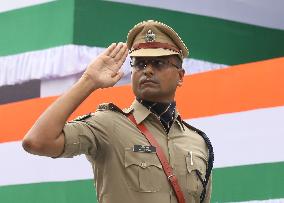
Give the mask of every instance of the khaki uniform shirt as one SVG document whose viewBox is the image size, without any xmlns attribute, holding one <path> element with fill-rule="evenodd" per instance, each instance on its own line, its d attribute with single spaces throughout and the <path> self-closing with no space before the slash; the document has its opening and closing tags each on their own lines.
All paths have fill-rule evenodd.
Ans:
<svg viewBox="0 0 284 203">
<path fill-rule="evenodd" d="M 72 121 L 66 124 L 63 130 L 65 135 L 65 148 L 61 157 L 71 157 L 81 154 L 86 154 L 88 159 L 92 165 L 94 174 L 98 200 L 101 203 L 178 203 L 175 194 L 163 170 L 156 153 L 133 152 L 133 145 L 149 146 L 150 145 L 144 136 L 132 122 L 124 115 L 118 112 L 107 110 L 96 111 L 91 117 L 77 121 Z M 168 134 L 167 135 L 162 125 L 155 115 L 150 112 L 147 108 L 135 100 L 130 108 L 124 111 L 127 113 L 133 110 L 133 115 L 138 124 L 142 122 L 155 137 L 172 167 L 182 189 L 187 203 L 201 202 L 199 198 L 203 188 L 202 184 L 197 175 L 195 170 L 199 170 L 204 178 L 206 170 L 208 157 L 208 152 L 207 147 L 202 137 L 195 132 L 188 129 L 176 118 Z M 204 202 L 210 202 L 211 186 L 211 179 L 208 184 L 206 197 Z"/>
</svg>

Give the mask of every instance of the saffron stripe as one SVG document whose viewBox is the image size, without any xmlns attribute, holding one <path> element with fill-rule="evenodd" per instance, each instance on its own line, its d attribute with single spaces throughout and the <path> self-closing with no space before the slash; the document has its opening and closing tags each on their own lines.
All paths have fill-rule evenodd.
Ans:
<svg viewBox="0 0 284 203">
<path fill-rule="evenodd" d="M 280 106 L 284 106 L 284 95 L 280 87 L 284 87 L 284 80 L 281 79 L 284 74 L 283 63 L 284 65 L 284 58 L 275 59 L 235 66 L 229 68 L 197 74 L 185 77 L 183 87 L 178 90 L 176 98 L 179 110 L 184 119 L 196 118 L 228 113 L 237 112 L 255 109 Z M 2 105 L 0 105 L 0 120 L 3 121 L 0 131 L 0 142 L 4 142 L 20 140 L 42 112 L 58 97 L 49 97 L 47 98 L 40 98 Z M 95 110 L 98 104 L 105 102 L 113 102 L 122 108 L 127 106 L 133 101 L 134 97 L 130 86 L 121 86 L 102 90 L 97 90 L 72 114 L 71 119 L 76 116 L 90 112 Z M 27 116 L 26 113 L 27 109 L 34 109 Z M 17 128 L 13 128 L 15 123 L 18 124 Z M 18 115 L 26 115 L 25 117 Z"/>
</svg>

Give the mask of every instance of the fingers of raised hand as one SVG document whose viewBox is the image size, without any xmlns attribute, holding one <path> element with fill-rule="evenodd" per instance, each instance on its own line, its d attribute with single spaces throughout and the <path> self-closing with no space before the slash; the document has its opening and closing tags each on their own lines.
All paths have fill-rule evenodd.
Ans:
<svg viewBox="0 0 284 203">
<path fill-rule="evenodd" d="M 122 42 L 118 42 L 120 43 L 116 44 L 115 48 L 111 51 L 109 55 L 111 58 L 115 58 L 115 57 L 123 45 L 123 43 Z"/>
<path fill-rule="evenodd" d="M 115 60 L 116 62 L 120 60 L 123 55 L 123 54 L 127 48 L 126 44 L 121 42 L 119 42 L 114 49 L 110 52 L 109 56 Z"/>
<path fill-rule="evenodd" d="M 114 57 L 113 57 L 116 62 L 120 61 L 123 57 L 126 51 L 128 51 L 127 48 L 126 44 L 124 43 L 123 43 L 118 51 Z"/>
<path fill-rule="evenodd" d="M 124 55 L 127 50 L 127 45 L 125 43 L 119 42 L 120 43 L 115 44 L 117 43 L 112 43 L 102 54 L 110 57 L 117 61 L 119 61 Z"/>
<path fill-rule="evenodd" d="M 124 62 L 127 56 L 128 52 L 127 45 L 124 43 L 121 42 L 117 44 L 117 45 L 109 55 L 113 60 L 115 63 L 115 67 L 114 65 L 112 70 L 116 73 L 122 66 L 122 65 Z"/>
<path fill-rule="evenodd" d="M 120 57 L 118 61 L 117 60 L 117 64 L 119 67 L 122 66 L 122 65 L 125 61 L 128 54 L 128 50 L 126 46 L 126 50 L 125 48 L 124 52 L 121 52 L 119 57 Z"/>
</svg>

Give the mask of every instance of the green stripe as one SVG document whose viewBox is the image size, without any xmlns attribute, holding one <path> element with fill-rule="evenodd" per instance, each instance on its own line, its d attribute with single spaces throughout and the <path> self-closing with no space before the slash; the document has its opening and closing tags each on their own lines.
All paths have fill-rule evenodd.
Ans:
<svg viewBox="0 0 284 203">
<path fill-rule="evenodd" d="M 283 174 L 284 168 L 284 161 L 279 163 L 275 163 L 252 165 L 235 167 L 221 168 L 215 169 L 213 173 L 213 196 L 212 198 L 213 202 L 243 201 L 254 200 L 262 200 L 284 198 L 284 178 Z"/>
<path fill-rule="evenodd" d="M 95 190 L 93 186 L 93 180 L 82 180 L 80 181 L 57 182 L 47 183 L 30 184 L 22 185 L 8 186 L 0 187 L 0 196 L 1 202 L 10 203 L 14 203 L 18 202 L 25 203 L 97 203 L 96 199 Z"/>
<path fill-rule="evenodd" d="M 254 165 L 234 167 L 222 168 L 214 169 L 213 174 L 213 187 L 212 202 L 244 201 L 255 200 L 262 200 L 284 198 L 284 176 L 282 175 L 284 170 L 284 162 L 279 163 L 275 163 Z M 83 180 L 81 181 L 76 181 L 45 183 L 32 184 L 8 186 L 4 186 L 0 187 L 0 193 L 1 201 L 8 203 L 12 203 L 21 201 L 23 203 L 35 203 L 39 202 L 44 203 L 51 203 L 49 202 L 57 203 L 90 202 L 94 203 L 96 198 L 92 180 Z"/>
<path fill-rule="evenodd" d="M 33 6 L 16 10 L 5 12 L 0 14 L 0 23 L 1 27 L 0 38 L 0 56 L 1 56 L 19 53 L 27 51 L 38 50 L 56 46 L 65 44 L 69 44 L 73 42 L 74 6 L 74 0 L 62 0 Z"/>
<path fill-rule="evenodd" d="M 164 22 L 175 28 L 180 34 L 190 49 L 191 57 L 216 63 L 232 65 L 284 56 L 284 30 L 279 30 L 266 28 L 239 23 L 208 17 L 167 10 L 112 2 L 107 1 L 89 0 L 62 0 L 41 5 L 0 14 L 1 31 L 0 36 L 0 44 L 3 44 L 4 39 L 4 46 L 0 45 L 0 55 L 5 55 L 70 43 L 84 45 L 105 47 L 114 41 L 125 41 L 128 30 L 139 21 L 147 19 L 156 19 Z"/>
<path fill-rule="evenodd" d="M 128 30 L 135 24 L 140 21 L 147 19 L 156 19 L 170 25 L 177 30 L 182 38 L 189 47 L 191 53 L 191 57 L 217 63 L 228 64 L 237 64 L 266 59 L 275 57 L 284 56 L 284 31 L 276 30 L 244 24 L 213 18 L 161 9 L 102 1 L 84 0 L 85 4 L 80 1 L 76 1 L 75 38 L 75 43 L 102 46 L 106 46 L 114 41 L 125 40 Z"/>
</svg>

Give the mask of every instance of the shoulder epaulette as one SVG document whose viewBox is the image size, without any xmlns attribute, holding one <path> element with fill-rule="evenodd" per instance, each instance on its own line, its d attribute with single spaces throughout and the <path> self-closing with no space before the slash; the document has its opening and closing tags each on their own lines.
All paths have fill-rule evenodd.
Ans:
<svg viewBox="0 0 284 203">
<path fill-rule="evenodd" d="M 75 121 L 81 121 L 86 119 L 92 116 L 93 114 L 94 113 L 90 113 L 83 115 L 79 116 L 72 120 Z"/>
<path fill-rule="evenodd" d="M 120 113 L 124 115 L 128 115 L 124 112 L 118 107 L 112 103 L 102 103 L 104 104 L 100 104 L 97 109 L 99 111 L 109 110 L 112 111 Z"/>
<path fill-rule="evenodd" d="M 199 134 L 204 140 L 207 146 L 209 155 L 208 156 L 208 165 L 206 171 L 205 177 L 205 181 L 203 182 L 201 179 L 203 186 L 203 190 L 200 197 L 202 203 L 204 199 L 206 194 L 206 187 L 209 181 L 213 166 L 214 160 L 214 154 L 213 147 L 210 140 L 206 134 L 202 131 L 190 125 L 184 121 L 182 121 L 185 126 L 191 130 L 192 130 Z"/>
</svg>

